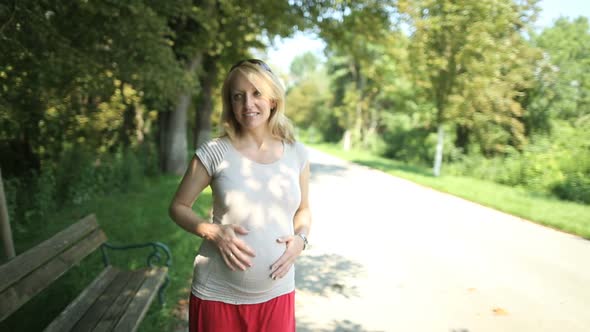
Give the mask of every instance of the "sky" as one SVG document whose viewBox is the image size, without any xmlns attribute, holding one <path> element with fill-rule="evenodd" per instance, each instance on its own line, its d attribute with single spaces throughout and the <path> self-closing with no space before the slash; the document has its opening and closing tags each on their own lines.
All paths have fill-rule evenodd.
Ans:
<svg viewBox="0 0 590 332">
<path fill-rule="evenodd" d="M 292 37 L 284 39 L 276 38 L 274 47 L 269 48 L 268 53 L 268 61 L 273 68 L 277 68 L 281 72 L 288 73 L 291 62 L 295 56 L 310 51 L 316 53 L 318 56 L 323 57 L 323 51 L 325 44 L 319 37 L 299 32 Z M 538 3 L 541 8 L 541 12 L 536 24 L 538 28 L 550 27 L 556 19 L 562 16 L 573 18 L 580 16 L 585 16 L 590 18 L 590 0 L 542 0 Z"/>
</svg>

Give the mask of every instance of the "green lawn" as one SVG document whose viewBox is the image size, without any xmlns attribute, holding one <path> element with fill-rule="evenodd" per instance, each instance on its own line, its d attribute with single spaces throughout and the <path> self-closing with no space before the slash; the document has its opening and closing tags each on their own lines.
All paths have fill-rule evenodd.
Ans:
<svg viewBox="0 0 590 332">
<path fill-rule="evenodd" d="M 408 165 L 397 161 L 375 156 L 363 151 L 354 151 L 344 152 L 339 146 L 332 144 L 309 144 L 309 146 L 349 161 L 381 170 L 385 172 L 443 192 L 449 193 L 486 206 L 541 224 L 586 238 L 590 240 L 590 206 L 571 202 L 563 201 L 553 197 L 530 192 L 525 190 L 478 179 L 458 176 L 444 175 L 444 164 L 442 174 L 439 178 L 433 177 L 430 169 Z"/>
<path fill-rule="evenodd" d="M 160 241 L 169 246 L 173 256 L 173 263 L 169 273 L 170 283 L 166 293 L 166 304 L 162 309 L 156 298 L 139 330 L 143 331 L 171 331 L 178 322 L 174 317 L 173 312 L 179 301 L 188 299 L 192 272 L 193 260 L 200 244 L 200 239 L 186 232 L 172 222 L 167 213 L 169 203 L 178 184 L 179 177 L 171 176 L 165 176 L 155 179 L 151 179 L 143 185 L 141 189 L 128 193 L 118 193 L 77 206 L 69 208 L 50 217 L 43 225 L 32 230 L 14 232 L 14 238 L 17 254 L 46 239 L 88 214 L 95 213 L 110 242 L 118 244 Z M 97 252 L 86 259 L 77 267 L 58 280 L 56 284 L 36 297 L 7 320 L 0 324 L 0 331 L 38 331 L 43 329 L 96 275 L 102 268 L 101 253 Z M 113 265 L 144 266 L 147 255 L 145 251 L 129 256 L 114 255 Z M 194 209 L 202 216 L 208 216 L 208 208 L 211 204 L 211 194 L 208 189 L 199 199 Z M 131 256 L 140 258 L 133 260 Z"/>
</svg>

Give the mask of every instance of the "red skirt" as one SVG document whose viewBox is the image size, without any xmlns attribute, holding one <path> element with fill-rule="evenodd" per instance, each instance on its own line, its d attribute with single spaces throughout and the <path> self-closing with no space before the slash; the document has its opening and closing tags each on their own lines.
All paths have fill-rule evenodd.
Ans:
<svg viewBox="0 0 590 332">
<path fill-rule="evenodd" d="M 295 332 L 295 326 L 294 297 L 295 292 L 289 293 L 259 304 L 244 304 L 240 305 L 228 304 L 223 302 L 204 300 L 198 298 L 191 294 L 189 312 L 189 332 L 263 332 L 267 331 L 278 332 Z"/>
</svg>

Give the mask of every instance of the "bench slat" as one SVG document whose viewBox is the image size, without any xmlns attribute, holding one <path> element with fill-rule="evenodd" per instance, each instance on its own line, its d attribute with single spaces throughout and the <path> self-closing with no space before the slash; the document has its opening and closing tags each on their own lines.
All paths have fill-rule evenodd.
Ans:
<svg viewBox="0 0 590 332">
<path fill-rule="evenodd" d="M 67 306 L 64 310 L 44 331 L 47 332 L 57 332 L 70 331 L 78 320 L 91 306 L 95 301 L 105 290 L 121 271 L 111 266 L 108 266 L 72 303 Z"/>
<path fill-rule="evenodd" d="M 145 271 L 146 277 L 144 282 L 128 307 L 127 310 L 113 330 L 113 331 L 128 332 L 135 332 L 143 319 L 150 305 L 158 291 L 164 282 L 168 271 L 167 267 L 161 267 Z"/>
<path fill-rule="evenodd" d="M 131 275 L 126 271 L 121 271 L 100 296 L 94 302 L 87 312 L 82 315 L 72 329 L 72 331 L 92 331 L 96 325 L 102 318 L 119 293 L 124 289 L 129 280 Z"/>
<path fill-rule="evenodd" d="M 16 282 L 34 270 L 65 250 L 99 227 L 94 214 L 93 214 L 86 217 L 38 245 L 25 252 L 8 262 L 0 266 L 0 292 L 2 292 Z"/>
<path fill-rule="evenodd" d="M 46 288 L 54 281 L 89 254 L 96 250 L 100 245 L 106 241 L 106 237 L 102 230 L 97 229 L 85 238 L 56 257 L 27 275 L 17 283 L 0 293 L 0 298 L 3 298 L 0 302 L 0 322 L 14 312 L 31 298 Z"/>
<path fill-rule="evenodd" d="M 128 305 L 132 300 L 145 279 L 145 270 L 141 270 L 137 271 L 129 272 L 130 278 L 124 289 L 120 292 L 114 302 L 110 305 L 108 309 L 94 329 L 93 332 L 98 332 L 111 331 L 113 327 L 124 313 Z"/>
</svg>

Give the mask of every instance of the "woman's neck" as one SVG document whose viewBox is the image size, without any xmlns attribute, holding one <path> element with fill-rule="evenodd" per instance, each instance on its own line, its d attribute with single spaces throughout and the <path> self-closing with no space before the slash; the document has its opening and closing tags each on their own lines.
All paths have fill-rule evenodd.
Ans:
<svg viewBox="0 0 590 332">
<path fill-rule="evenodd" d="M 265 146 L 276 139 L 271 135 L 269 130 L 259 130 L 257 131 L 247 131 L 240 134 L 238 138 L 240 145 L 245 146 L 254 146 L 258 149 L 262 149 Z"/>
</svg>

